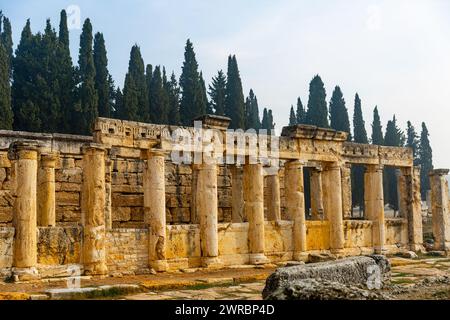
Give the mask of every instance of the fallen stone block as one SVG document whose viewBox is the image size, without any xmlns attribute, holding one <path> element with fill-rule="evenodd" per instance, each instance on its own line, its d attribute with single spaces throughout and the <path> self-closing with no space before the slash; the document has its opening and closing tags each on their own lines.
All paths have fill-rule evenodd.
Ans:
<svg viewBox="0 0 450 320">
<path fill-rule="evenodd" d="M 44 292 L 50 296 L 50 299 L 59 300 L 65 300 L 86 299 L 128 294 L 131 293 L 141 292 L 142 288 L 138 285 L 126 284 L 120 284 L 116 285 L 107 285 L 96 287 L 72 288 L 50 289 Z"/>
<path fill-rule="evenodd" d="M 311 263 L 323 262 L 332 260 L 336 260 L 337 258 L 336 256 L 330 253 L 310 253 L 308 256 L 308 262 Z"/>
<path fill-rule="evenodd" d="M 390 264 L 386 257 L 381 255 L 372 255 L 370 256 L 362 256 L 352 257 L 335 261 L 331 261 L 279 268 L 267 278 L 265 287 L 262 293 L 263 298 L 267 298 L 275 291 L 283 291 L 286 287 L 294 285 L 296 281 L 307 279 L 320 279 L 339 283 L 345 285 L 362 285 L 370 289 L 375 288 L 379 289 L 385 284 L 390 282 Z"/>
</svg>

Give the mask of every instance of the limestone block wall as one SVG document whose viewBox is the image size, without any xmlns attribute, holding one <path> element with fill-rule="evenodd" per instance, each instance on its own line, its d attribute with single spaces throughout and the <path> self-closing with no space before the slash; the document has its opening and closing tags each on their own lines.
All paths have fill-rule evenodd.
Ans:
<svg viewBox="0 0 450 320">
<path fill-rule="evenodd" d="M 77 226 L 73 227 L 38 227 L 38 241 L 37 245 L 38 253 L 38 263 L 44 265 L 56 265 L 75 264 L 80 263 L 82 232 L 82 228 Z"/>
<path fill-rule="evenodd" d="M 12 266 L 13 258 L 13 246 L 14 232 L 14 228 L 8 227 L 0 227 L 0 275 L 2 275 L 4 270 L 8 269 Z"/>
</svg>

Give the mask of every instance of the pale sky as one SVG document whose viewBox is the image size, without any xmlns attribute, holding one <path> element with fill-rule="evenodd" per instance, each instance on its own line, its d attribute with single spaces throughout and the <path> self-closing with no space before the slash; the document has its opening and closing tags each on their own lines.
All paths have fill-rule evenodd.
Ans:
<svg viewBox="0 0 450 320">
<path fill-rule="evenodd" d="M 31 18 L 32 32 L 43 30 L 46 18 L 51 18 L 53 25 L 57 30 L 60 10 L 73 5 L 80 10 L 81 24 L 85 18 L 90 17 L 95 31 L 104 32 L 108 52 L 109 70 L 117 84 L 121 87 L 127 70 L 130 47 L 136 43 L 140 45 L 145 63 L 165 65 L 168 72 L 175 71 L 178 79 L 181 72 L 185 42 L 188 37 L 193 41 L 198 63 L 208 84 L 219 68 L 226 71 L 227 55 L 236 54 L 246 97 L 251 87 L 257 96 L 261 112 L 263 107 L 273 108 L 277 130 L 288 123 L 290 105 L 300 96 L 305 106 L 308 98 L 308 85 L 314 74 L 320 74 L 325 84 L 328 102 L 335 85 L 340 85 L 352 119 L 354 93 L 358 92 L 361 98 L 366 128 L 370 138 L 373 107 L 378 105 L 384 130 L 387 121 L 395 113 L 401 127 L 405 129 L 407 120 L 411 120 L 419 133 L 421 122 L 425 121 L 429 130 L 435 167 L 450 167 L 450 151 L 447 140 L 450 135 L 449 111 L 450 93 L 450 0 L 388 0 L 384 1 L 338 0 L 318 1 L 216 0 L 175 1 L 171 0 L 85 1 L 78 0 L 68 1 L 55 0 L 29 1 L 0 0 L 0 9 L 11 19 L 15 47 L 27 18 Z M 67 11 L 71 25 L 71 43 L 72 55 L 76 64 L 80 31 L 77 27 L 77 15 L 72 9 Z"/>
</svg>

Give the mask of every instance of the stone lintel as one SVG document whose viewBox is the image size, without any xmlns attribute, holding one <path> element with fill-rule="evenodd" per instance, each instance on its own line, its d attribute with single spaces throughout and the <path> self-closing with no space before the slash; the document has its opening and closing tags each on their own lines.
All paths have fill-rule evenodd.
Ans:
<svg viewBox="0 0 450 320">
<path fill-rule="evenodd" d="M 232 120 L 228 117 L 222 116 L 209 114 L 205 114 L 195 118 L 193 121 L 202 121 L 202 127 L 206 129 L 216 129 L 225 131 L 228 127 L 231 121 Z"/>
<path fill-rule="evenodd" d="M 433 175 L 443 176 L 448 175 L 448 174 L 450 170 L 449 169 L 439 168 L 441 169 L 436 169 L 432 170 L 429 172 L 429 176 L 435 176 Z"/>
<path fill-rule="evenodd" d="M 86 143 L 88 144 L 84 144 L 81 148 L 82 153 L 85 153 L 90 151 L 93 150 L 101 151 L 106 152 L 106 149 L 104 145 L 99 143 Z"/>
<path fill-rule="evenodd" d="M 333 129 L 325 128 L 321 128 L 316 126 L 310 125 L 298 124 L 298 125 L 283 127 L 282 131 L 281 136 L 285 136 L 293 138 L 302 139 L 330 140 L 335 141 L 343 141 L 347 140 L 348 133 L 341 131 L 337 131 Z"/>
</svg>

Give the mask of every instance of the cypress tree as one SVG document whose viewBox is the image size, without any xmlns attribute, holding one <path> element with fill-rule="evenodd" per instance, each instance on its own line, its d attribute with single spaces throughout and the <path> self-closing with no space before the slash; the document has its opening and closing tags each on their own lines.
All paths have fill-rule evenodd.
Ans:
<svg viewBox="0 0 450 320">
<path fill-rule="evenodd" d="M 357 205 L 361 208 L 365 207 L 364 206 L 364 167 L 360 166 L 352 166 L 351 172 L 352 176 L 351 177 L 354 188 L 352 188 L 352 202 L 353 206 Z M 354 142 L 367 144 L 368 142 L 367 134 L 365 128 L 365 121 L 364 123 L 361 107 L 361 101 L 357 93 L 355 96 L 353 120 L 353 136 Z"/>
<path fill-rule="evenodd" d="M 92 27 L 89 17 L 84 22 L 80 38 L 79 61 L 78 59 L 79 71 L 79 79 L 81 83 L 79 95 L 80 102 L 78 116 L 78 125 L 77 132 L 83 134 L 90 134 L 95 119 L 98 115 L 98 95 L 95 86 L 95 81 L 96 73 L 93 54 L 93 42 Z"/>
<path fill-rule="evenodd" d="M 291 105 L 289 121 L 289 126 L 292 126 L 297 124 L 297 118 L 295 114 L 293 106 Z"/>
<path fill-rule="evenodd" d="M 11 130 L 13 121 L 13 115 L 11 107 L 11 92 L 9 72 L 9 59 L 8 54 L 2 42 L 0 42 L 0 129 L 5 130 Z"/>
<path fill-rule="evenodd" d="M 296 119 L 297 124 L 305 124 L 306 122 L 306 112 L 301 101 L 300 97 L 298 97 L 297 100 L 296 118 L 297 120 Z"/>
<path fill-rule="evenodd" d="M 350 123 L 347 109 L 345 105 L 345 101 L 343 95 L 339 86 L 336 86 L 333 92 L 330 102 L 330 124 L 331 128 L 339 131 L 343 131 L 349 133 L 348 140 L 351 140 Z"/>
<path fill-rule="evenodd" d="M 165 97 L 165 91 L 164 93 L 163 83 L 160 66 L 156 66 L 154 70 L 153 75 L 151 80 L 150 89 L 149 93 L 150 101 L 152 101 L 152 122 L 159 124 L 168 124 L 168 114 L 167 105 Z"/>
<path fill-rule="evenodd" d="M 419 156 L 419 164 L 421 165 L 421 169 L 420 173 L 421 177 L 421 192 L 422 200 L 425 200 L 427 191 L 430 190 L 430 183 L 428 175 L 433 168 L 432 157 L 432 150 L 429 139 L 429 133 L 427 128 L 424 122 L 422 122 L 422 129 L 420 137 Z"/>
<path fill-rule="evenodd" d="M 384 198 L 385 202 L 391 205 L 394 210 L 398 210 L 398 201 L 397 182 L 396 169 L 392 167 L 386 167 L 384 170 Z M 389 120 L 386 127 L 386 131 L 384 139 L 384 145 L 389 146 L 401 147 L 404 143 L 404 139 L 402 131 L 398 128 L 395 115 L 394 115 L 392 120 Z"/>
<path fill-rule="evenodd" d="M 411 148 L 413 152 L 414 165 L 418 165 L 418 158 L 419 138 L 415 130 L 410 121 L 407 121 L 407 137 L 406 146 Z"/>
<path fill-rule="evenodd" d="M 229 55 L 228 60 L 227 81 L 226 92 L 225 115 L 231 118 L 230 128 L 235 129 L 241 128 L 245 128 L 245 105 L 243 92 L 241 79 L 239 73 L 236 57 Z"/>
<path fill-rule="evenodd" d="M 199 111 L 201 112 L 200 115 L 205 114 L 212 114 L 214 113 L 209 102 L 207 97 L 206 86 L 205 82 L 203 78 L 202 72 L 201 71 L 199 75 L 200 79 L 200 101 L 201 108 Z"/>
<path fill-rule="evenodd" d="M 15 52 L 15 56 L 13 60 L 13 82 L 11 90 L 12 95 L 14 120 L 13 124 L 14 130 L 35 131 L 40 131 L 41 127 L 41 120 L 39 117 L 40 112 L 38 104 L 34 102 L 36 100 L 36 76 L 38 63 L 36 60 L 39 43 L 37 37 L 32 34 L 30 24 L 30 20 L 28 19 L 22 31 L 20 41 Z"/>
<path fill-rule="evenodd" d="M 176 78 L 174 73 L 172 72 L 171 76 L 170 81 L 167 82 L 166 89 L 167 94 L 168 98 L 168 116 L 169 124 L 178 125 L 180 124 L 180 115 L 179 111 L 180 105 L 180 90 L 178 86 Z"/>
<path fill-rule="evenodd" d="M 384 143 L 383 135 L 382 131 L 382 127 L 378 110 L 376 105 L 373 111 L 373 113 L 372 134 L 371 139 L 373 145 L 383 145 Z"/>
<path fill-rule="evenodd" d="M 67 15 L 65 10 L 62 10 L 60 14 L 60 20 L 58 38 L 57 55 L 56 60 L 59 67 L 58 80 L 60 90 L 59 92 L 59 96 L 61 107 L 60 112 L 61 114 L 59 126 L 59 131 L 67 133 L 74 132 L 73 124 L 73 120 L 76 116 L 75 103 L 75 73 L 70 53 L 69 42 L 69 33 L 67 25 Z"/>
<path fill-rule="evenodd" d="M 93 55 L 96 74 L 95 75 L 95 88 L 98 94 L 98 115 L 101 117 L 110 117 L 111 113 L 110 96 L 110 92 L 109 73 L 107 67 L 108 63 L 107 54 L 104 38 L 102 33 L 99 32 L 95 34 L 94 43 L 94 50 Z"/>
<path fill-rule="evenodd" d="M 216 115 L 224 115 L 225 110 L 226 84 L 226 77 L 221 69 L 219 70 L 217 75 L 212 78 L 212 82 L 209 86 L 209 95 L 211 99 L 211 105 Z"/>
<path fill-rule="evenodd" d="M 263 115 L 261 123 L 261 129 L 269 130 L 270 129 L 269 126 L 268 112 L 267 108 L 264 108 L 263 111 Z"/>
<path fill-rule="evenodd" d="M 182 73 L 179 80 L 182 96 L 180 106 L 180 118 L 183 125 L 190 125 L 193 119 L 200 115 L 204 114 L 206 110 L 206 105 L 204 100 L 202 97 L 202 85 L 200 79 L 200 75 L 198 71 L 198 64 L 196 59 L 193 45 L 188 38 L 186 43 L 184 56 L 184 60 L 182 68 Z"/>
<path fill-rule="evenodd" d="M 10 79 L 12 76 L 12 68 L 13 50 L 12 31 L 11 24 L 9 19 L 3 15 L 2 11 L 0 9 L 0 42 L 3 44 L 5 52 L 6 52 L 7 56 L 8 74 Z"/>
<path fill-rule="evenodd" d="M 365 127 L 365 123 L 363 119 L 362 111 L 361 106 L 361 101 L 358 94 L 356 93 L 355 97 L 354 108 L 353 122 L 354 130 L 353 139 L 354 137 L 354 142 L 367 144 L 368 142 L 367 133 Z"/>
<path fill-rule="evenodd" d="M 144 62 L 141 55 L 140 48 L 135 44 L 131 49 L 128 70 L 125 79 L 123 91 L 123 119 L 128 120 L 147 122 L 151 122 L 152 121 L 150 113 L 148 89 L 146 76 L 144 70 Z"/>
<path fill-rule="evenodd" d="M 273 120 L 273 118 L 272 109 L 269 109 L 268 112 L 268 131 L 269 129 L 271 133 L 274 128 L 275 130 L 275 124 Z"/>
<path fill-rule="evenodd" d="M 154 122 L 156 116 L 154 115 L 150 92 L 152 83 L 153 71 L 153 67 L 151 64 L 147 64 L 145 70 L 146 86 L 148 94 L 148 99 L 149 117 L 148 122 Z"/>
<path fill-rule="evenodd" d="M 114 109 L 112 115 L 115 118 L 119 119 L 123 119 L 124 110 L 123 101 L 123 95 L 121 90 L 118 86 L 114 93 Z"/>
<path fill-rule="evenodd" d="M 259 109 L 258 105 L 257 98 L 252 89 L 250 89 L 249 95 L 246 99 L 245 110 L 245 129 L 249 129 L 251 128 L 256 130 L 260 129 L 261 125 L 259 115 Z"/>
<path fill-rule="evenodd" d="M 308 124 L 315 125 L 320 127 L 329 128 L 328 117 L 328 113 L 326 99 L 326 92 L 322 81 L 319 75 L 316 75 L 311 81 L 309 87 L 309 98 L 307 108 L 306 117 L 306 121 Z"/>
<path fill-rule="evenodd" d="M 36 95 L 37 99 L 33 101 L 39 103 L 41 123 L 41 130 L 45 132 L 57 132 L 61 124 L 61 118 L 60 85 L 59 80 L 60 66 L 57 59 L 58 45 L 57 35 L 55 30 L 52 27 L 49 19 L 47 19 L 44 34 L 40 37 L 39 54 L 36 58 L 38 70 L 36 76 Z"/>
</svg>

